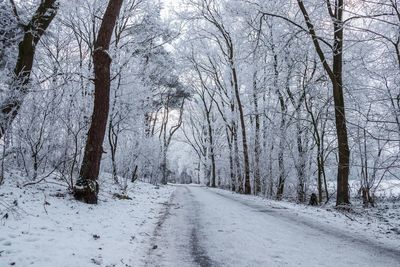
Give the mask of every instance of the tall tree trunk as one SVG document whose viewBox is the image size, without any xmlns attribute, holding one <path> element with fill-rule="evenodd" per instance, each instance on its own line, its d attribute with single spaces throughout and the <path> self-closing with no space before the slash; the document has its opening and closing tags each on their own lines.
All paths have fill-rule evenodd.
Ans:
<svg viewBox="0 0 400 267">
<path fill-rule="evenodd" d="M 110 91 L 110 70 L 111 60 L 108 51 L 114 27 L 116 23 L 122 4 L 123 0 L 110 0 L 106 10 L 99 30 L 92 57 L 94 66 L 95 84 L 95 89 L 94 106 L 91 123 L 89 130 L 79 178 L 74 188 L 74 197 L 78 200 L 91 204 L 97 204 L 98 183 L 97 182 L 103 150 L 103 144 L 108 116 L 109 111 Z"/>
<path fill-rule="evenodd" d="M 285 144 L 284 144 L 286 137 L 286 115 L 287 107 L 283 96 L 278 86 L 279 73 L 278 68 L 278 57 L 275 51 L 274 47 L 272 47 L 272 51 L 274 51 L 274 82 L 273 82 L 278 98 L 281 111 L 280 132 L 279 140 L 278 163 L 279 174 L 277 188 L 276 199 L 281 200 L 283 196 L 286 176 L 285 174 L 284 153 Z"/>
<path fill-rule="evenodd" d="M 268 163 L 268 188 L 267 193 L 268 197 L 272 198 L 274 193 L 274 183 L 273 164 L 273 158 L 274 144 L 272 139 L 271 141 L 271 146 L 270 148 L 268 158 L 269 156 Z"/>
<path fill-rule="evenodd" d="M 269 168 L 271 158 L 269 157 L 272 152 L 272 148 L 270 151 L 269 146 L 267 141 L 269 140 L 267 135 L 268 131 L 267 124 L 268 126 L 267 119 L 267 108 L 266 110 L 267 104 L 267 95 L 264 91 L 262 101 L 263 108 L 262 125 L 262 154 L 263 158 L 267 161 L 264 165 L 268 168 L 263 173 L 262 179 L 263 183 L 263 189 L 262 187 L 263 194 L 264 196 L 268 195 L 270 198 L 273 194 L 269 195 L 269 185 L 272 188 L 273 185 L 271 185 L 269 179 L 273 179 L 272 178 L 269 174 L 270 173 Z M 272 171 L 272 165 L 271 167 L 271 173 Z"/>
<path fill-rule="evenodd" d="M 214 5 L 210 5 L 207 1 L 202 1 L 203 15 L 205 19 L 213 25 L 220 33 L 223 40 L 217 40 L 220 45 L 219 41 L 224 42 L 226 46 L 226 51 L 221 45 L 220 47 L 224 55 L 229 63 L 231 77 L 232 95 L 236 101 L 238 108 L 241 134 L 242 140 L 243 152 L 244 174 L 244 185 L 239 180 L 239 192 L 247 194 L 251 194 L 250 175 L 250 167 L 248 146 L 247 142 L 246 127 L 245 123 L 243 107 L 241 101 L 237 72 L 235 64 L 234 51 L 234 44 L 229 33 L 221 21 L 219 21 L 220 15 L 216 9 Z"/>
<path fill-rule="evenodd" d="M 235 103 L 234 99 L 231 99 L 230 105 L 231 117 L 230 127 L 231 131 L 231 140 L 233 148 L 233 165 L 235 176 L 234 175 L 235 180 L 235 184 L 232 185 L 232 191 L 238 192 L 242 192 L 243 190 L 243 176 L 242 176 L 240 160 L 238 143 L 237 130 L 237 125 L 235 119 Z"/>
<path fill-rule="evenodd" d="M 343 21 L 343 0 L 339 0 L 336 9 L 337 18 L 334 22 L 334 44 L 333 71 L 335 79 L 333 83 L 333 92 L 335 107 L 335 112 L 336 128 L 339 151 L 339 161 L 337 177 L 337 195 L 336 206 L 345 205 L 350 204 L 349 195 L 348 179 L 349 173 L 349 161 L 350 153 L 348 143 L 348 139 L 346 123 L 344 99 L 343 94 Z"/>
<path fill-rule="evenodd" d="M 251 192 L 250 177 L 249 154 L 247 140 L 246 127 L 244 119 L 244 114 L 243 107 L 241 101 L 238 82 L 237 77 L 236 69 L 233 65 L 233 62 L 231 58 L 231 60 L 232 68 L 231 68 L 233 79 L 234 91 L 238 107 L 240 124 L 241 128 L 242 142 L 243 149 L 244 171 L 244 187 L 242 193 L 246 194 L 250 194 Z"/>
<path fill-rule="evenodd" d="M 260 156 L 261 152 L 260 139 L 260 119 L 258 103 L 258 97 L 257 92 L 258 94 L 257 81 L 257 73 L 255 70 L 253 78 L 253 100 L 254 104 L 255 120 L 255 127 L 254 148 L 254 194 L 256 195 L 261 191 L 260 164 Z"/>
<path fill-rule="evenodd" d="M 239 152 L 238 140 L 237 133 L 237 125 L 234 123 L 232 126 L 233 131 L 232 134 L 233 139 L 234 155 L 234 162 L 236 177 L 237 177 L 236 182 L 236 192 L 242 192 L 243 190 L 243 177 L 241 169 L 240 159 Z"/>
<path fill-rule="evenodd" d="M 328 75 L 332 83 L 335 109 L 335 119 L 336 131 L 338 143 L 339 159 L 337 177 L 337 194 L 336 205 L 341 206 L 350 204 L 349 191 L 348 185 L 349 167 L 350 152 L 348 144 L 348 140 L 346 123 L 345 110 L 343 91 L 343 44 L 344 40 L 343 27 L 343 9 L 344 7 L 343 0 L 336 0 L 333 10 L 330 0 L 327 1 L 328 5 L 328 11 L 332 19 L 334 26 L 334 43 L 332 47 L 333 53 L 333 63 L 331 68 L 322 49 L 317 34 L 302 0 L 298 0 L 297 2 L 302 13 L 312 40 L 316 51 L 324 68 Z"/>
<path fill-rule="evenodd" d="M 321 144 L 317 143 L 317 181 L 318 199 L 319 204 L 321 204 L 323 200 L 323 196 L 322 179 L 322 170 L 323 160 L 321 156 L 321 150 L 320 145 Z"/>
<path fill-rule="evenodd" d="M 215 153 L 212 123 L 211 113 L 212 105 L 212 99 L 210 106 L 207 105 L 204 93 L 204 91 L 201 95 L 202 102 L 204 107 L 204 112 L 206 117 L 207 125 L 208 144 L 209 146 L 209 158 L 211 162 L 211 175 L 210 186 L 212 187 L 216 187 L 216 170 Z"/>
<path fill-rule="evenodd" d="M 296 168 L 297 169 L 298 181 L 297 191 L 298 201 L 303 204 L 306 200 L 306 194 L 305 190 L 306 180 L 305 174 L 306 170 L 306 144 L 303 143 L 302 136 L 303 132 L 301 128 L 300 122 L 299 120 L 296 124 L 297 128 L 297 144 L 298 158 L 298 162 Z M 300 117 L 300 113 L 298 116 Z M 306 139 L 305 142 L 306 143 Z"/>
<path fill-rule="evenodd" d="M 161 184 L 162 184 L 166 185 L 168 182 L 168 178 L 167 157 L 167 149 L 166 145 L 163 145 L 162 148 L 162 158 L 161 167 L 162 175 Z"/>
<path fill-rule="evenodd" d="M 232 145 L 233 135 L 229 136 L 229 134 L 228 130 L 226 130 L 227 140 L 229 151 L 229 165 L 230 177 L 231 187 L 231 191 L 235 191 L 236 189 L 236 176 L 234 168 L 233 157 L 233 150 Z"/>
<path fill-rule="evenodd" d="M 11 85 L 11 93 L 0 105 L 0 140 L 17 115 L 25 97 L 28 92 L 28 87 L 36 48 L 38 43 L 57 13 L 58 7 L 58 1 L 54 0 L 45 0 L 40 3 L 38 8 L 28 24 L 29 25 L 24 26 L 24 35 L 22 40 L 19 44 L 18 53 L 18 57 L 16 65 L 14 69 L 14 79 Z"/>
<path fill-rule="evenodd" d="M 279 173 L 277 189 L 276 198 L 277 200 L 281 200 L 283 196 L 284 191 L 285 179 L 285 174 L 284 155 L 284 141 L 283 136 L 281 136 L 279 142 L 278 161 L 278 165 Z"/>
<path fill-rule="evenodd" d="M 114 127 L 118 127 L 114 125 L 113 119 L 110 119 L 109 121 L 108 134 L 108 139 L 110 147 L 111 158 L 112 168 L 112 177 L 115 183 L 117 184 L 119 183 L 117 173 L 117 169 L 116 156 L 118 141 L 118 133 L 116 133 Z"/>
<path fill-rule="evenodd" d="M 211 169 L 211 182 L 210 186 L 212 187 L 216 187 L 216 166 L 215 157 L 214 152 L 215 154 L 214 147 L 213 134 L 211 122 L 210 117 L 209 119 L 210 114 L 207 114 L 208 131 L 209 139 L 210 151 Z"/>
</svg>

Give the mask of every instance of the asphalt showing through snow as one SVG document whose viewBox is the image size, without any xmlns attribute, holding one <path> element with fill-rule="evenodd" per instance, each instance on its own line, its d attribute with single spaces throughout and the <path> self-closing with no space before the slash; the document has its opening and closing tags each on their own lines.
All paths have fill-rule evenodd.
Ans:
<svg viewBox="0 0 400 267">
<path fill-rule="evenodd" d="M 351 233 L 340 231 L 334 228 L 319 224 L 288 210 L 268 207 L 244 199 L 238 198 L 233 195 L 220 193 L 203 187 L 179 185 L 173 194 L 159 222 L 152 241 L 154 246 L 149 252 L 146 266 L 158 267 L 225 266 L 266 266 L 271 267 L 278 266 L 361 266 L 365 267 L 372 266 L 400 266 L 400 250 L 393 248 L 389 248 Z"/>
<path fill-rule="evenodd" d="M 195 197 L 187 186 L 177 186 L 177 190 L 173 193 L 169 203 L 166 203 L 166 209 L 161 217 L 155 232 L 152 247 L 149 252 L 149 257 L 146 262 L 146 266 L 177 266 L 181 267 L 188 266 L 198 266 L 205 267 L 218 265 L 211 260 L 208 256 L 205 248 L 201 246 L 200 242 L 201 236 L 199 236 L 199 205 Z"/>
<path fill-rule="evenodd" d="M 199 204 L 196 200 L 195 202 L 195 198 L 193 195 L 188 189 L 187 187 L 184 188 L 188 190 L 190 197 L 191 205 L 190 205 L 193 209 L 194 216 L 190 219 L 190 223 L 192 227 L 190 239 L 191 249 L 190 253 L 195 263 L 202 267 L 212 266 L 214 265 L 211 259 L 208 257 L 206 249 L 202 247 L 199 239 L 199 226 L 200 228 L 199 221 Z"/>
</svg>

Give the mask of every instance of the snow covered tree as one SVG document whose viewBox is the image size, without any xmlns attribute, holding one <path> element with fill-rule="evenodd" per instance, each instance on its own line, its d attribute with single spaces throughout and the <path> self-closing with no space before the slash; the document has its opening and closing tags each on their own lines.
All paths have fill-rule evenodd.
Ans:
<svg viewBox="0 0 400 267">
<path fill-rule="evenodd" d="M 10 1 L 13 5 L 13 10 L 18 22 L 21 26 L 23 30 L 23 37 L 18 46 L 18 55 L 16 64 L 13 72 L 13 76 L 10 82 L 10 88 L 5 99 L 2 99 L 0 106 L 0 138 L 3 136 L 17 115 L 20 109 L 24 99 L 29 89 L 30 77 L 37 45 L 56 15 L 58 7 L 58 1 L 54 0 L 43 0 L 40 4 L 29 22 L 25 25 L 18 16 L 17 8 L 14 1 Z M 13 20 L 7 19 L 6 18 L 5 23 L 11 23 L 11 25 L 6 25 L 13 27 Z M 7 30 L 7 26 L 3 29 Z"/>
</svg>

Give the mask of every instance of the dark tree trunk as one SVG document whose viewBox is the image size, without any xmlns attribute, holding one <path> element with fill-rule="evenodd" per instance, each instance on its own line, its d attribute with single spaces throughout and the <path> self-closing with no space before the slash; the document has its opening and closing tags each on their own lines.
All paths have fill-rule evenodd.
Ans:
<svg viewBox="0 0 400 267">
<path fill-rule="evenodd" d="M 254 194 L 257 195 L 261 190 L 261 184 L 260 163 L 260 156 L 261 152 L 260 139 L 260 119 L 258 103 L 258 97 L 257 92 L 258 94 L 257 76 L 257 72 L 255 72 L 253 78 L 253 99 L 254 103 L 255 121 L 255 127 L 254 148 Z"/>
<path fill-rule="evenodd" d="M 237 133 L 237 127 L 236 123 L 233 122 L 232 127 L 232 135 L 234 151 L 234 162 L 236 177 L 237 177 L 236 182 L 235 192 L 243 192 L 243 177 L 241 169 L 240 159 L 239 152 L 238 140 Z"/>
<path fill-rule="evenodd" d="M 285 180 L 285 176 L 283 152 L 283 142 L 281 137 L 279 144 L 278 161 L 279 175 L 277 189 L 276 198 L 277 200 L 281 200 L 283 196 L 284 190 Z"/>
<path fill-rule="evenodd" d="M 131 178 L 131 182 L 133 183 L 137 180 L 138 176 L 137 173 L 138 169 L 138 165 L 135 165 L 134 171 L 132 173 Z"/>
<path fill-rule="evenodd" d="M 243 107 L 241 101 L 237 76 L 236 70 L 232 63 L 232 72 L 235 95 L 238 107 L 240 124 L 241 128 L 242 140 L 243 151 L 244 169 L 244 189 L 242 193 L 247 194 L 251 194 L 250 175 L 249 156 L 247 140 L 246 128 L 245 124 Z"/>
<path fill-rule="evenodd" d="M 24 26 L 24 35 L 22 40 L 19 44 L 18 53 L 18 57 L 16 65 L 14 69 L 14 79 L 11 86 L 11 93 L 0 105 L 0 140 L 17 115 L 25 97 L 28 91 L 28 87 L 35 53 L 37 44 L 56 15 L 58 8 L 58 1 L 54 0 L 43 0 L 30 21 L 28 25 Z"/>
<path fill-rule="evenodd" d="M 92 56 L 93 58 L 95 81 L 95 89 L 94 108 L 92 116 L 91 125 L 89 129 L 86 145 L 79 178 L 74 188 L 74 195 L 76 199 L 91 204 L 97 204 L 97 199 L 98 187 L 97 180 L 100 168 L 100 164 L 103 151 L 103 144 L 108 116 L 110 95 L 110 71 L 111 59 L 107 51 L 109 47 L 114 27 L 122 5 L 123 0 L 110 0 L 104 14 L 95 45 L 95 48 Z"/>
<path fill-rule="evenodd" d="M 297 126 L 297 146 L 299 158 L 298 159 L 297 173 L 298 175 L 298 184 L 297 191 L 298 201 L 303 204 L 306 200 L 305 183 L 306 165 L 305 144 L 303 144 L 302 135 L 302 131 L 300 123 L 298 121 Z"/>
<path fill-rule="evenodd" d="M 168 182 L 168 176 L 167 159 L 167 146 L 165 145 L 163 145 L 162 152 L 162 160 L 161 167 L 162 175 L 161 184 L 166 185 Z"/>
<path fill-rule="evenodd" d="M 286 131 L 285 129 L 286 125 L 286 121 L 285 114 L 287 109 L 284 98 L 283 97 L 278 88 L 277 87 L 277 91 L 281 109 L 282 115 L 281 113 L 280 132 L 279 146 L 278 157 L 278 162 L 279 176 L 278 181 L 276 199 L 281 200 L 283 196 L 286 177 L 285 173 L 284 154 L 284 149 L 285 147 L 284 142 L 286 138 Z"/>
<path fill-rule="evenodd" d="M 212 106 L 212 99 L 210 106 L 207 105 L 204 93 L 204 91 L 201 96 L 207 123 L 207 132 L 209 144 L 209 149 L 210 153 L 209 154 L 209 158 L 211 162 L 211 175 L 210 186 L 215 188 L 216 186 L 216 166 L 215 157 L 214 140 L 212 124 L 212 120 L 211 116 L 212 116 L 211 112 Z"/>
<path fill-rule="evenodd" d="M 318 198 L 318 202 L 321 204 L 323 200 L 323 196 L 322 181 L 322 165 L 323 163 L 320 154 L 321 153 L 320 151 L 321 149 L 319 144 L 317 144 L 317 151 L 318 149 L 317 158 L 317 180 Z"/>
<path fill-rule="evenodd" d="M 112 170 L 112 176 L 115 183 L 117 184 L 119 183 L 117 173 L 117 169 L 116 156 L 118 141 L 118 128 L 117 130 L 114 128 L 119 126 L 115 125 L 114 124 L 113 118 L 109 120 L 108 133 L 108 139 L 110 147 L 111 156 Z M 117 124 L 119 123 L 118 121 Z"/>
<path fill-rule="evenodd" d="M 346 122 L 344 101 L 343 92 L 343 48 L 343 0 L 339 0 L 336 9 L 337 18 L 334 23 L 334 44 L 333 71 L 335 79 L 333 83 L 333 91 L 335 110 L 336 129 L 338 142 L 339 154 L 339 161 L 337 179 L 337 197 L 336 204 L 337 206 L 350 204 L 348 183 L 349 169 L 349 161 L 350 153 L 348 144 L 348 140 Z"/>
<path fill-rule="evenodd" d="M 231 187 L 231 191 L 233 191 L 233 193 L 236 189 L 236 176 L 234 168 L 233 157 L 232 139 L 233 138 L 228 136 L 228 131 L 226 131 L 228 141 L 229 155 L 229 165 L 230 175 Z"/>
<path fill-rule="evenodd" d="M 349 167 L 350 152 L 348 144 L 348 140 L 346 123 L 345 110 L 343 91 L 343 36 L 344 38 L 343 29 L 343 0 L 336 0 L 333 10 L 329 0 L 328 2 L 328 11 L 332 19 L 334 26 L 334 43 L 332 47 L 333 53 L 333 63 L 331 68 L 322 49 L 314 26 L 311 21 L 303 1 L 297 0 L 298 4 L 305 20 L 308 30 L 319 58 L 332 83 L 335 109 L 335 117 L 336 131 L 338 143 L 339 159 L 337 177 L 337 193 L 336 206 L 345 206 L 350 204 L 348 185 Z"/>
<path fill-rule="evenodd" d="M 210 146 L 210 151 L 211 169 L 211 187 L 216 187 L 216 165 L 214 151 L 214 145 L 212 128 L 210 119 L 208 114 L 207 119 L 208 123 L 208 127 Z"/>
</svg>

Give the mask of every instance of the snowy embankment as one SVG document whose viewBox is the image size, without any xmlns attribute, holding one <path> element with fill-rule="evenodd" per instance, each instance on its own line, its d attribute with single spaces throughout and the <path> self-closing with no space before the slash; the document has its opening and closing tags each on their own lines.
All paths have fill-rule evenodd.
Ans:
<svg viewBox="0 0 400 267">
<path fill-rule="evenodd" d="M 400 198 L 392 194 L 390 198 L 378 199 L 375 208 L 362 208 L 361 200 L 353 198 L 352 201 L 354 204 L 351 212 L 342 212 L 335 209 L 333 203 L 318 207 L 311 206 L 284 201 L 278 201 L 267 199 L 257 196 L 242 195 L 221 189 L 210 189 L 218 194 L 227 196 L 249 204 L 253 203 L 266 206 L 266 207 L 276 209 L 283 209 L 299 217 L 299 221 L 303 221 L 307 223 L 311 222 L 317 224 L 326 229 L 332 228 L 336 230 L 349 233 L 353 233 L 366 239 L 374 241 L 391 248 L 400 249 Z M 392 188 L 384 183 L 380 195 L 388 195 L 388 192 L 382 192 L 383 188 Z"/>
<path fill-rule="evenodd" d="M 148 251 L 151 237 L 163 208 L 168 201 L 174 189 L 169 186 L 156 187 L 152 185 L 140 182 L 136 182 L 128 187 L 127 194 L 131 199 L 120 199 L 113 197 L 114 193 L 118 192 L 118 188 L 111 184 L 102 183 L 100 192 L 98 205 L 88 205 L 75 201 L 72 196 L 66 192 L 66 188 L 58 185 L 48 183 L 22 188 L 16 188 L 17 181 L 10 177 L 4 185 L 0 186 L 0 209 L 1 213 L 0 236 L 0 266 L 71 266 L 139 266 Z"/>
</svg>

